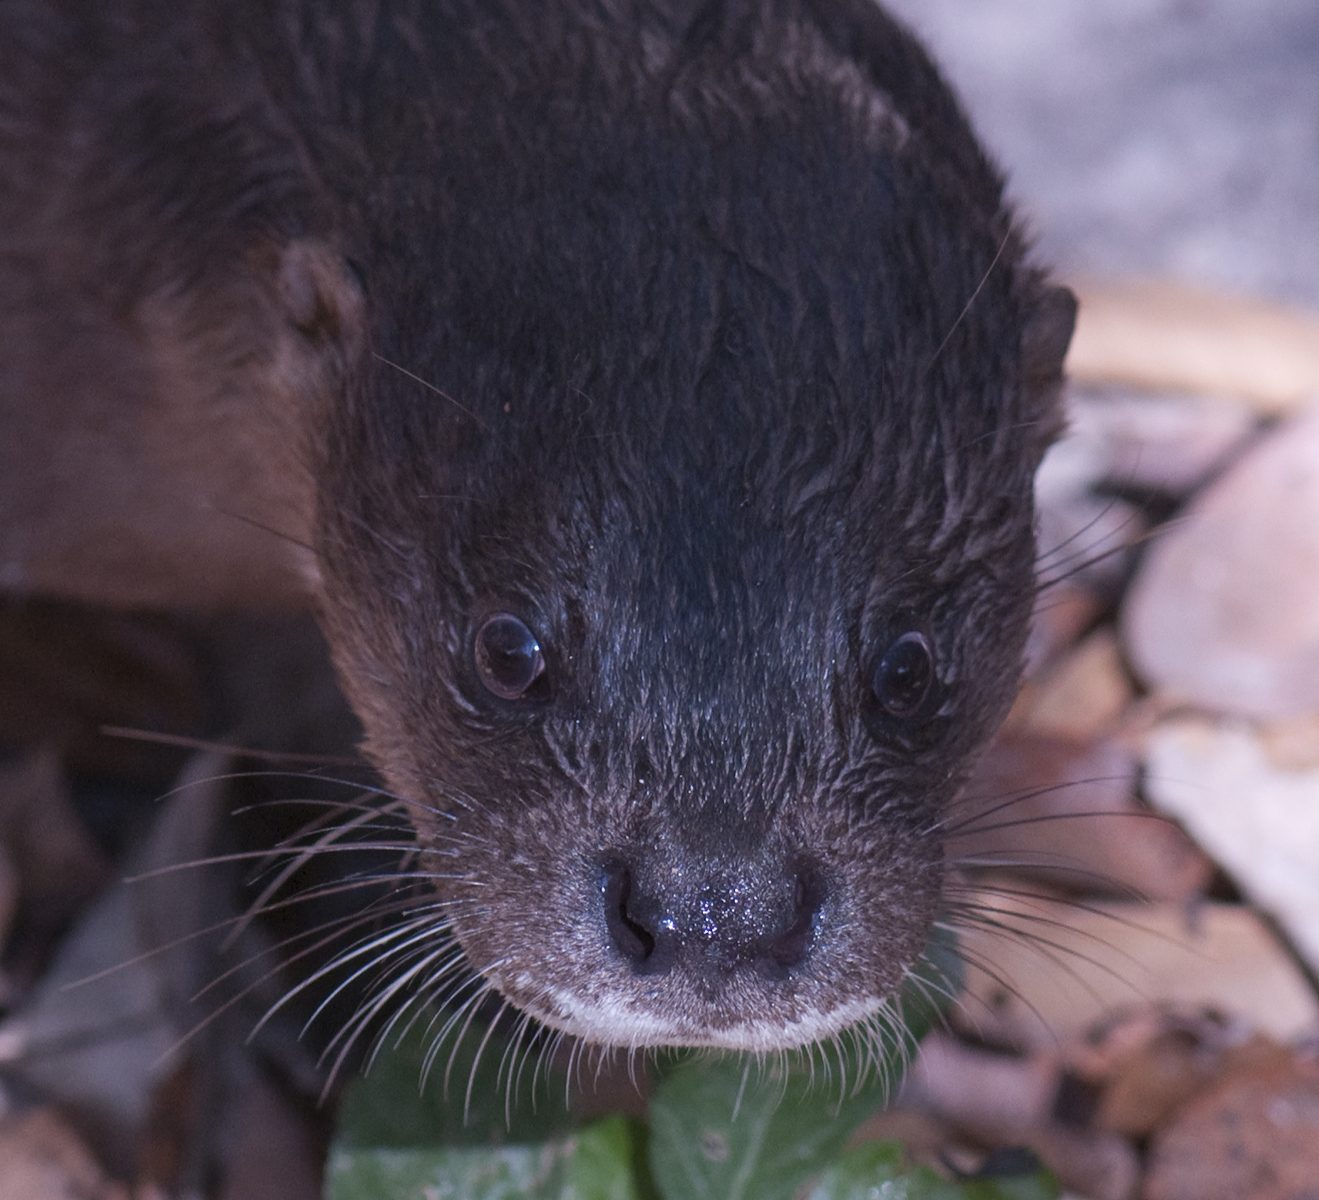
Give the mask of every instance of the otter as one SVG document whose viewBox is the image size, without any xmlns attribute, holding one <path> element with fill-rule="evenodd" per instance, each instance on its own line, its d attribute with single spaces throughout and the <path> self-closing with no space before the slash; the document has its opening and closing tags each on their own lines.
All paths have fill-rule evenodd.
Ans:
<svg viewBox="0 0 1319 1200">
<path fill-rule="evenodd" d="M 1014 698 L 1035 588 L 1032 477 L 1059 425 L 1058 390 L 1076 305 L 1041 269 L 959 105 L 913 36 L 868 0 L 125 0 L 10 0 L 0 17 L 0 580 L 6 591 L 142 608 L 313 608 L 379 774 L 409 811 L 428 900 L 379 957 L 399 982 L 443 993 L 450 937 L 485 985 L 541 1024 L 597 1044 L 787 1050 L 875 1022 L 920 955 L 942 902 L 942 826 L 969 767 Z"/>
</svg>

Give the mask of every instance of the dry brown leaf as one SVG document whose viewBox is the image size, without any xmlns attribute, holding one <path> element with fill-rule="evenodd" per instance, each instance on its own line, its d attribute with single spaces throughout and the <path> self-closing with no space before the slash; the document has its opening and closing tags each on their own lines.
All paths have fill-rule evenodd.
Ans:
<svg viewBox="0 0 1319 1200">
<path fill-rule="evenodd" d="M 1275 766 L 1261 738 L 1246 725 L 1185 718 L 1160 724 L 1148 735 L 1146 792 L 1161 810 L 1177 817 L 1253 900 L 1275 916 L 1312 967 L 1319 971 L 1319 767 L 1290 771 Z"/>
<path fill-rule="evenodd" d="M 1319 462 L 1319 404 L 1264 437 L 1192 504 L 1184 520 L 1168 528 L 1152 543 L 1122 605 L 1122 634 L 1134 668 L 1152 687 L 1206 710 L 1269 719 L 1319 713 Z"/>
<path fill-rule="evenodd" d="M 0 1194 L 13 1200 L 128 1200 L 128 1190 L 108 1178 L 82 1140 L 54 1109 L 38 1109 L 0 1123 Z"/>
<path fill-rule="evenodd" d="M 0 769 L 0 844 L 13 868 L 18 886 L 13 901 L 32 910 L 34 919 L 47 926 L 58 927 L 104 885 L 110 868 L 75 811 L 58 755 L 49 748 L 31 753 Z"/>
<path fill-rule="evenodd" d="M 1125 668 L 1117 638 L 1111 627 L 1105 626 L 1082 640 L 1062 655 L 1060 660 L 1023 690 L 1011 718 L 1012 728 L 1034 733 L 1081 740 L 1094 739 L 1113 730 L 1135 693 Z"/>
<path fill-rule="evenodd" d="M 963 1136 L 986 1146 L 1028 1146 L 1066 1185 L 1094 1200 L 1127 1200 L 1134 1196 L 1138 1178 L 1137 1154 L 1126 1140 L 1103 1130 L 1057 1120 L 1055 1112 L 1061 1078 L 1056 1055 L 1036 1055 L 1024 1058 L 985 1052 L 938 1033 L 928 1036 L 903 1094 L 903 1104 L 931 1115 Z"/>
<path fill-rule="evenodd" d="M 1247 402 L 1238 399 L 1192 394 L 1085 388 L 1072 388 L 1067 400 L 1068 430 L 1060 449 L 1074 455 L 1072 469 L 1088 489 L 1118 488 L 1127 493 L 1137 490 L 1169 498 L 1182 498 L 1219 471 L 1259 428 L 1260 418 Z"/>
<path fill-rule="evenodd" d="M 970 960 L 960 1021 L 978 1035 L 1003 1044 L 1052 1048 L 1121 1008 L 1158 1002 L 1185 1009 L 1208 1008 L 1241 1015 L 1247 1022 L 1283 1041 L 1319 1030 L 1319 999 L 1266 922 L 1248 908 L 1227 904 L 1204 904 L 1191 913 L 1176 905 L 1093 901 L 1082 910 L 1067 902 L 1029 899 L 985 892 L 982 900 L 1023 931 L 1022 939 L 981 932 L 963 938 Z"/>
<path fill-rule="evenodd" d="M 147 1113 L 152 1088 L 192 1046 L 184 1037 L 208 1010 L 188 1003 L 215 974 L 216 923 L 228 914 L 213 911 L 216 890 L 202 873 L 173 868 L 214 854 L 214 829 L 226 817 L 222 789 L 212 778 L 223 772 L 220 759 L 197 755 L 177 794 L 162 809 L 148 841 L 140 847 L 127 873 L 149 876 L 139 882 L 121 882 L 106 891 L 80 918 L 42 979 L 0 1026 L 0 1058 L 28 1086 L 95 1119 L 99 1125 L 129 1138 Z M 196 935 L 212 928 L 209 941 Z"/>
<path fill-rule="evenodd" d="M 1319 1063 L 1297 1054 L 1262 1064 L 1249 1063 L 1225 1075 L 1216 1085 L 1188 1103 L 1170 1126 L 1154 1140 L 1142 1200 L 1314 1200 L 1319 1188 Z"/>
<path fill-rule="evenodd" d="M 1068 1077 L 1087 1089 L 1095 1101 L 1086 1123 L 1135 1138 L 1147 1138 L 1185 1102 L 1217 1078 L 1229 1057 L 1250 1034 L 1240 1024 L 1202 1012 L 1188 1012 L 1155 1006 L 1117 1014 L 1070 1043 L 1064 1051 Z"/>
<path fill-rule="evenodd" d="M 964 792 L 945 851 L 950 861 L 1011 868 L 1012 874 L 1077 891 L 1120 897 L 1184 901 L 1201 894 L 1212 876 L 1214 866 L 1175 824 L 1158 818 L 1136 799 L 1136 763 L 1131 753 L 1114 741 L 1087 742 L 1060 738 L 1012 734 L 999 739 L 981 761 Z"/>
<path fill-rule="evenodd" d="M 1085 382 L 1126 384 L 1158 391 L 1180 391 L 1245 397 L 1267 414 L 1290 411 L 1319 392 L 1319 314 L 1263 300 L 1234 297 L 1218 292 L 1153 280 L 1105 280 L 1079 284 L 1080 316 L 1066 365 L 1072 378 Z"/>
<path fill-rule="evenodd" d="M 233 1121 L 233 1136 L 222 1150 L 225 1181 L 219 1200 L 317 1200 L 322 1194 L 321 1181 L 329 1113 L 312 1114 L 293 1103 L 289 1096 L 272 1086 L 264 1077 L 253 1077 L 243 1095 Z"/>
</svg>

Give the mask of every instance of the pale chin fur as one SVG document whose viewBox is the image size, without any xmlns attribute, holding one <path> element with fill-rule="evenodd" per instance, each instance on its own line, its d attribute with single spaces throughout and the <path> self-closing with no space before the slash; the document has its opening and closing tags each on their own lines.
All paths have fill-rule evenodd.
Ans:
<svg viewBox="0 0 1319 1200">
<path fill-rule="evenodd" d="M 748 1023 L 711 1030 L 638 1012 L 621 1003 L 583 999 L 570 992 L 552 988 L 542 990 L 545 1002 L 523 1006 L 542 1023 L 588 1042 L 633 1049 L 668 1046 L 702 1047 L 755 1052 L 770 1052 L 797 1049 L 835 1036 L 847 1028 L 875 1015 L 883 1009 L 883 999 L 876 997 L 854 1000 L 823 1013 L 815 1012 L 789 1022 Z"/>
</svg>

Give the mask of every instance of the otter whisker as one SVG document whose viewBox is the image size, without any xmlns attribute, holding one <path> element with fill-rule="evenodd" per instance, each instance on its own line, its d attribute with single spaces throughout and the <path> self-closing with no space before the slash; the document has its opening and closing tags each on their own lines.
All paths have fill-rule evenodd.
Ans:
<svg viewBox="0 0 1319 1200">
<path fill-rule="evenodd" d="M 171 1051 L 193 1039 L 257 990 L 261 985 L 283 973 L 289 964 L 320 948 L 319 945 L 301 951 L 267 971 L 219 1004 L 178 1037 L 173 1044 Z M 287 992 L 284 998 L 276 1002 L 256 1024 L 248 1034 L 249 1040 L 256 1038 L 261 1029 L 290 996 Z M 368 919 L 354 914 L 346 919 L 345 928 L 350 930 L 358 924 L 368 921 L 374 922 L 375 914 Z M 194 999 L 199 998 L 212 989 L 218 981 L 213 980 L 196 993 Z M 315 936 L 334 923 L 328 921 L 326 925 L 297 936 Z M 251 956 L 252 964 L 269 954 L 268 950 Z M 310 980 L 292 990 L 301 991 L 313 984 Z M 332 935 L 327 942 L 342 935 L 342 930 Z M 234 973 L 231 969 L 226 975 Z"/>
<path fill-rule="evenodd" d="M 1020 789 L 992 802 L 988 796 L 965 794 L 960 796 L 926 828 L 931 835 L 939 834 L 948 837 L 967 832 L 982 832 L 977 824 L 1011 808 L 1042 797 L 1078 788 L 1114 783 L 1127 783 L 1128 777 L 1120 774 L 1091 776 L 1073 780 L 1052 782 Z M 1086 810 L 1085 815 L 1096 816 L 1112 815 L 1117 816 L 1137 815 L 1134 811 L 1096 809 Z M 958 816 L 959 810 L 972 809 L 970 813 L 956 820 L 949 820 Z M 1048 814 L 1065 820 L 1072 813 Z"/>
<path fill-rule="evenodd" d="M 1015 231 L 1009 227 L 1003 234 L 994 255 L 979 281 L 956 318 L 930 357 L 925 367 L 926 375 L 930 372 L 958 329 L 969 314 L 974 304 L 1002 258 L 1006 249 L 1015 237 Z"/>
<path fill-rule="evenodd" d="M 960 855 L 948 860 L 947 865 L 951 868 L 968 872 L 968 878 L 979 884 L 982 872 L 1024 871 L 1045 872 L 1054 877 L 1063 876 L 1069 885 L 1112 894 L 1137 901 L 1145 898 L 1135 886 L 1124 883 L 1109 873 L 1078 865 L 1060 852 L 1048 853 L 1040 851 L 1020 854 L 1005 850 L 996 852 Z"/>
<path fill-rule="evenodd" d="M 446 943 L 427 953 L 414 944 L 410 947 L 420 955 L 409 965 L 405 962 L 398 964 L 396 977 L 363 1003 L 357 1015 L 344 1025 L 327 1044 L 321 1056 L 322 1063 L 333 1058 L 327 1074 L 327 1090 L 341 1072 L 348 1057 L 373 1020 L 402 992 L 415 982 L 438 961 L 443 962 L 447 957 L 452 959 L 452 947 Z M 398 947 L 390 950 L 391 958 L 402 954 L 404 948 Z"/>
<path fill-rule="evenodd" d="M 469 1070 L 467 1083 L 464 1093 L 464 1121 L 470 1118 L 471 1105 L 481 1060 L 498 1025 L 500 1018 L 512 1007 L 506 998 L 501 997 L 499 1007 L 491 1018 L 474 1054 Z"/>
<path fill-rule="evenodd" d="M 1148 810 L 1109 808 L 1035 814 L 981 825 L 970 822 L 958 825 L 954 834 L 950 831 L 949 836 L 965 837 L 1064 821 L 1089 819 L 1128 820 L 1148 821 L 1167 826 L 1176 824 L 1168 816 Z"/>
<path fill-rule="evenodd" d="M 1004 973 L 998 964 L 993 964 L 978 952 L 961 945 L 958 950 L 958 955 L 965 963 L 981 973 L 995 985 L 1000 992 L 1015 998 L 1031 1013 L 1042 1026 L 1048 1026 L 1042 1011 L 1030 1000 L 1025 992 L 1017 983 Z M 961 992 L 958 997 L 959 1006 L 965 1013 L 967 1000 L 974 1000 L 992 1019 L 995 1010 L 988 1000 L 973 993 Z M 939 920 L 935 927 L 956 936 L 962 932 L 958 926 Z"/>
<path fill-rule="evenodd" d="M 430 392 L 437 395 L 483 429 L 489 429 L 489 425 L 473 411 L 433 383 L 410 371 L 399 364 L 373 351 L 372 358 L 417 383 Z"/>
<path fill-rule="evenodd" d="M 400 1046 L 423 1017 L 427 1017 L 426 1033 L 429 1037 L 442 1011 L 438 1004 L 446 989 L 452 990 L 453 983 L 466 977 L 465 962 L 460 948 L 449 944 L 447 958 L 443 952 L 435 954 L 432 961 L 424 965 L 426 976 L 373 1036 L 370 1048 L 364 1058 L 363 1071 L 369 1071 L 389 1043 Z M 364 996 L 355 1017 L 366 1010 L 366 1001 L 378 997 L 387 985 L 388 975 L 383 975 Z M 420 950 L 413 956 L 418 959 L 425 957 Z M 365 1025 L 369 1025 L 372 1015 L 367 1013 Z M 391 964 L 396 971 L 401 964 Z"/>
<path fill-rule="evenodd" d="M 1127 537 L 1113 545 L 1086 556 L 1078 554 L 1063 560 L 1067 565 L 1064 570 L 1060 564 L 1049 572 L 1041 571 L 1036 577 L 1035 592 L 1037 597 L 1069 579 L 1117 556 L 1136 549 L 1166 531 L 1167 524 L 1154 531 L 1150 531 L 1134 537 Z M 1122 525 L 1128 524 L 1135 518 L 1128 518 Z"/>
<path fill-rule="evenodd" d="M 1105 518 L 1116 508 L 1118 501 L 1116 497 L 1111 497 L 1091 518 L 1060 541 L 1047 549 L 1036 551 L 1035 564 L 1038 573 L 1087 556 L 1104 542 L 1114 537 L 1132 520 L 1129 516 L 1117 530 L 1103 532 L 1092 542 L 1078 547 L 1074 545 L 1087 537 L 1100 527 Z M 1124 542 L 1112 548 L 1117 551 L 1129 543 Z"/>
<path fill-rule="evenodd" d="M 93 984 L 114 974 L 152 960 L 188 944 L 231 929 L 236 923 L 248 921 L 247 911 L 192 930 L 70 982 L 64 986 L 71 989 Z M 307 892 L 293 895 L 267 905 L 263 911 L 272 912 L 316 899 L 321 895 L 330 895 L 369 885 L 372 881 L 342 880 L 317 886 L 326 889 L 320 893 Z M 207 859 L 170 867 L 170 871 L 227 860 L 226 856 L 219 859 Z M 130 883 L 152 878 L 151 872 L 125 880 Z M 381 878 L 393 881 L 399 877 L 394 873 Z"/>
<path fill-rule="evenodd" d="M 398 903 L 356 912 L 325 920 L 258 951 L 227 969 L 195 992 L 191 998 L 196 1002 L 231 978 L 257 966 L 260 960 L 280 955 L 275 965 L 247 983 L 228 1003 L 235 1003 L 252 994 L 265 983 L 282 975 L 291 967 L 340 942 L 349 942 L 321 965 L 306 986 L 311 987 L 328 980 L 364 952 L 369 952 L 371 943 L 381 936 L 378 932 L 379 921 L 387 917 L 412 911 L 406 904 Z M 301 989 L 290 987 L 253 1029 L 254 1036 L 276 1010 L 295 997 Z M 319 1013 L 334 997 L 330 995 L 305 1022 L 304 1033 Z M 363 926 L 374 931 L 354 941 L 347 941 Z M 389 937 L 403 927 L 389 930 Z"/>
<path fill-rule="evenodd" d="M 453 955 L 454 949 L 450 940 L 443 936 L 447 929 L 447 919 L 437 920 L 432 912 L 424 912 L 405 922 L 361 940 L 318 969 L 313 975 L 290 988 L 262 1019 L 262 1024 L 301 992 L 344 970 L 350 963 L 365 958 L 322 997 L 304 1025 L 304 1030 L 346 989 L 372 972 L 394 964 L 394 960 L 405 963 L 415 954 L 415 961 L 409 969 L 409 979 L 439 958 Z M 337 1033 L 325 1049 L 331 1050 L 339 1038 Z"/>
<path fill-rule="evenodd" d="M 1017 944 L 1049 962 L 1071 978 L 1093 999 L 1100 1000 L 1094 987 L 1074 967 L 1069 959 L 1092 966 L 1115 981 L 1139 993 L 1132 983 L 1109 964 L 1073 946 L 1057 942 L 1031 929 L 1021 929 L 1004 920 L 989 915 L 992 910 L 973 912 L 961 909 L 955 916 L 963 931 L 975 930 Z M 1007 915 L 1013 917 L 1021 916 L 1015 912 Z"/>
<path fill-rule="evenodd" d="M 272 750 L 184 735 L 172 734 L 132 727 L 106 724 L 99 727 L 98 732 L 107 737 L 189 749 L 229 757 L 293 763 L 301 762 L 325 766 L 370 768 L 366 761 L 356 756 L 341 756 Z M 321 778 L 313 774 L 307 778 Z"/>
</svg>

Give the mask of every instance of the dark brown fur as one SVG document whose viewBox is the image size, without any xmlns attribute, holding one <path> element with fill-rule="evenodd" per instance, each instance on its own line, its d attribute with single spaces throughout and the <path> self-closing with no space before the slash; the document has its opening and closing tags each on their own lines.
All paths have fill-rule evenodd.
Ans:
<svg viewBox="0 0 1319 1200">
<path fill-rule="evenodd" d="M 782 1047 L 829 1035 L 872 1015 L 913 966 L 940 900 L 942 812 L 1013 696 L 1033 590 L 1032 472 L 1056 425 L 1055 397 L 1073 306 L 1028 261 L 996 175 L 922 51 L 867 0 L 669 3 L 171 3 L 137 0 L 97 15 L 76 4 L 10 5 L 0 61 L 0 311 L 7 350 L 0 362 L 0 578 L 8 587 L 133 604 L 315 602 L 376 764 L 410 809 L 439 908 L 426 938 L 383 953 L 385 965 L 443 993 L 439 940 L 448 933 L 503 994 L 547 1023 L 600 1041 Z M 473 667 L 474 632 L 495 611 L 524 619 L 544 649 L 546 686 L 516 702 L 493 698 Z M 932 701 L 901 720 L 879 706 L 871 682 L 887 647 L 914 630 L 934 649 Z M 629 927 L 655 945 L 628 952 Z"/>
</svg>

